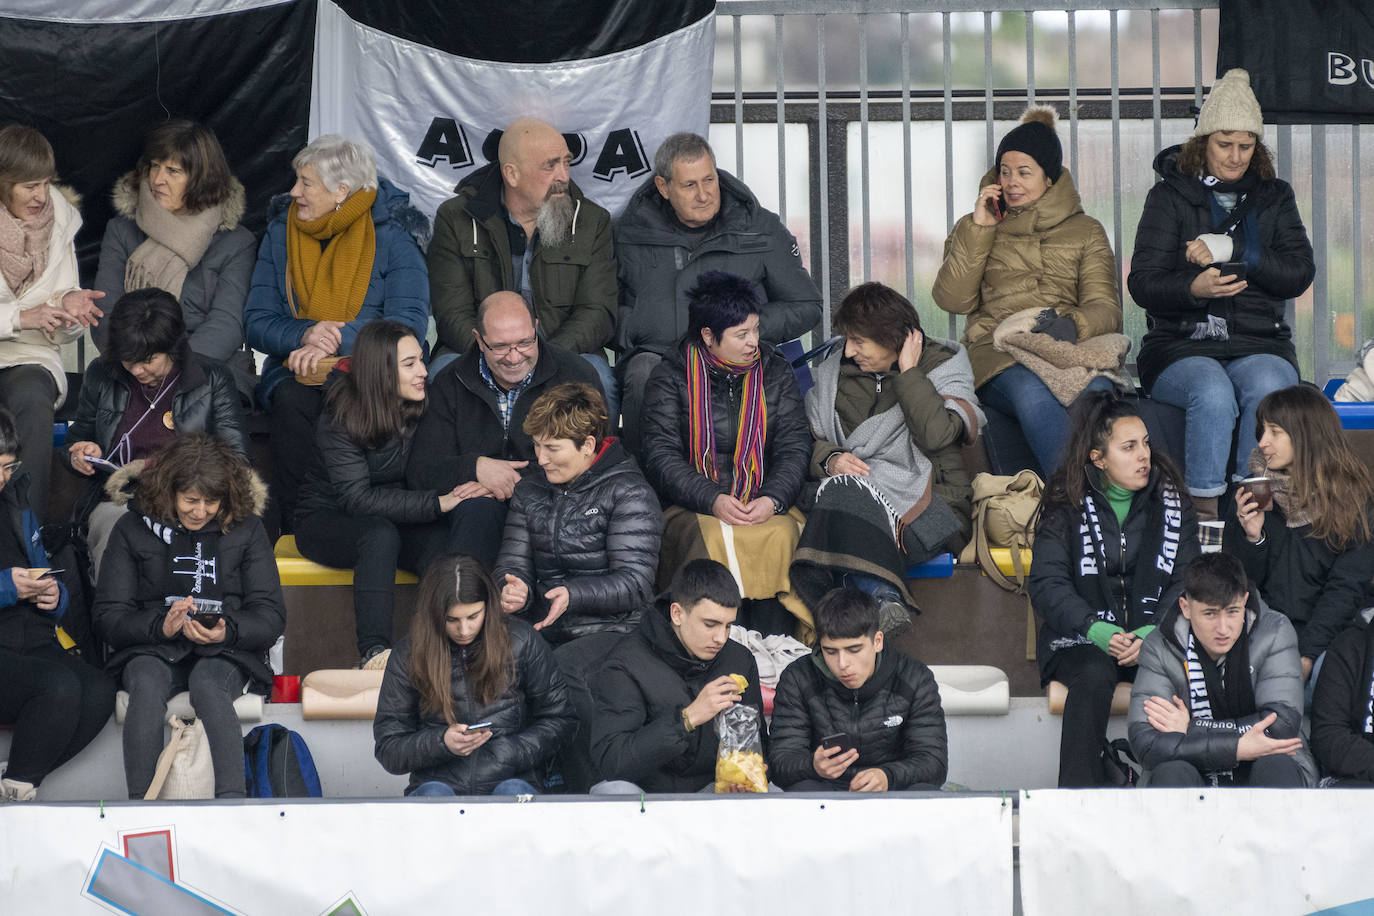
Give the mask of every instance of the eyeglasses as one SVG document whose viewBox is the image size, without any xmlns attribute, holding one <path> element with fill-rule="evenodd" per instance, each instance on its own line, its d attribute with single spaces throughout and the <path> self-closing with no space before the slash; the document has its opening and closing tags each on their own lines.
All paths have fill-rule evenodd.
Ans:
<svg viewBox="0 0 1374 916">
<path fill-rule="evenodd" d="M 537 342 L 537 335 L 513 343 L 493 345 L 487 342 L 479 332 L 478 336 L 487 350 L 494 356 L 499 358 L 504 357 L 513 350 L 517 350 L 522 353 L 527 353 L 534 348 Z"/>
<path fill-rule="evenodd" d="M 3 471 L 5 477 L 8 478 L 16 474 L 22 469 L 23 463 L 20 459 L 6 464 L 0 465 L 0 471 Z"/>
</svg>

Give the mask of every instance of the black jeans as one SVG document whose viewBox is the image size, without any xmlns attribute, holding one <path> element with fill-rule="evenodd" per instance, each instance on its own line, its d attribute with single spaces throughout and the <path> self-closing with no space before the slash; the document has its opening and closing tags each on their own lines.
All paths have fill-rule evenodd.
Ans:
<svg viewBox="0 0 1374 916">
<path fill-rule="evenodd" d="M 285 534 L 294 531 L 294 515 L 297 496 L 311 462 L 310 457 L 315 449 L 315 428 L 323 408 L 322 388 L 303 385 L 289 377 L 277 385 L 271 396 L 270 448 L 272 461 L 272 496 L 279 508 L 281 532 Z"/>
<path fill-rule="evenodd" d="M 19 457 L 30 477 L 29 503 L 40 523 L 46 518 L 51 466 L 54 448 L 53 443 L 54 404 L 57 394 L 56 382 L 47 370 L 38 365 L 19 365 L 0 370 L 0 403 L 12 413 L 15 419 L 20 446 Z"/>
<path fill-rule="evenodd" d="M 488 497 L 464 499 L 449 515 L 443 549 L 426 558 L 425 566 L 441 553 L 464 554 L 473 557 L 489 572 L 494 568 L 501 545 L 507 511 L 507 502 Z"/>
<path fill-rule="evenodd" d="M 1263 787 L 1298 788 L 1304 787 L 1303 773 L 1295 758 L 1284 753 L 1259 758 L 1250 764 L 1248 776 L 1238 774 L 1234 784 L 1240 786 Z M 1150 771 L 1147 785 L 1154 787 L 1201 787 L 1207 784 L 1201 772 L 1192 764 L 1183 760 L 1170 760 Z"/>
<path fill-rule="evenodd" d="M 189 689 L 191 703 L 206 732 L 214 771 L 216 797 L 244 797 L 246 793 L 243 736 L 233 703 L 244 691 L 248 675 L 233 662 L 219 656 L 192 656 L 174 666 L 153 655 L 139 655 L 130 660 L 123 670 L 123 685 L 130 695 L 123 733 L 123 746 L 127 785 L 130 799 L 142 799 L 153 780 L 158 757 L 163 749 L 167 699 L 183 689 Z"/>
<path fill-rule="evenodd" d="M 308 559 L 332 567 L 353 569 L 353 596 L 358 649 L 361 658 L 374 646 L 385 648 L 392 645 L 396 569 L 420 572 L 421 561 L 437 550 L 436 541 L 441 543 L 445 534 L 444 527 L 433 525 L 398 525 L 380 516 L 354 516 L 332 510 L 306 514 L 299 519 L 296 534 L 298 550 Z"/>
<path fill-rule="evenodd" d="M 1108 723 L 1113 694 L 1118 681 L 1134 681 L 1136 666 L 1119 666 L 1115 659 L 1093 644 L 1072 647 L 1055 652 L 1046 666 L 1049 678 L 1063 682 L 1068 688 L 1061 724 L 1059 787 L 1092 787 L 1107 784 L 1100 757 Z"/>
<path fill-rule="evenodd" d="M 72 758 L 96 737 L 110 717 L 114 705 L 115 683 L 103 672 L 64 651 L 55 643 L 20 652 L 0 647 L 0 723 L 14 725 L 9 764 L 4 776 L 38 786 L 48 774 Z"/>
</svg>

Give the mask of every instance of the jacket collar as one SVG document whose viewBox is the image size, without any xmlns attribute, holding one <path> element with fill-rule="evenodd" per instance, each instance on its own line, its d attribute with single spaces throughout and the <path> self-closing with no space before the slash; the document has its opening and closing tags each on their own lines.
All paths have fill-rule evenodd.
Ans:
<svg viewBox="0 0 1374 916">
<path fill-rule="evenodd" d="M 874 673 L 857 690 L 846 687 L 829 669 L 818 641 L 809 658 L 829 689 L 846 702 L 852 701 L 860 703 L 865 703 L 884 689 L 888 682 L 895 677 L 897 666 L 896 662 L 890 658 L 891 650 L 885 649 L 877 653 Z"/>
<path fill-rule="evenodd" d="M 485 221 L 498 214 L 504 219 L 508 219 L 503 197 L 504 186 L 500 171 L 499 163 L 492 161 L 467 176 L 455 187 L 455 193 L 468 193 L 468 198 L 463 207 L 469 216 L 481 222 Z M 583 193 L 574 181 L 569 178 L 569 197 L 576 202 L 584 199 Z"/>
<path fill-rule="evenodd" d="M 1059 179 L 1054 181 L 1042 197 L 1025 206 L 1008 211 L 1007 219 L 997 225 L 998 234 L 1029 235 L 1048 230 L 1083 212 L 1080 197 L 1068 168 L 1064 168 Z M 979 187 L 997 183 L 998 171 L 995 166 L 984 175 Z"/>
<path fill-rule="evenodd" d="M 709 670 L 719 658 L 719 654 L 713 659 L 703 660 L 690 656 L 672 626 L 669 614 L 671 599 L 661 595 L 641 617 L 639 632 L 651 651 L 678 674 L 685 678 L 701 674 Z"/>
</svg>

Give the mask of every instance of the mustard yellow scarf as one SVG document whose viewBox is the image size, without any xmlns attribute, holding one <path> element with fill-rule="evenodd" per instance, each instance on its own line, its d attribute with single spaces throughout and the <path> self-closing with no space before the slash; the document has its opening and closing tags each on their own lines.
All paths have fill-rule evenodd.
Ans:
<svg viewBox="0 0 1374 916">
<path fill-rule="evenodd" d="M 288 297 L 294 315 L 313 321 L 351 321 L 357 316 L 365 299 L 376 251 L 375 227 L 370 212 L 378 192 L 373 189 L 355 192 L 336 209 L 314 220 L 298 220 L 296 201 L 291 202 L 287 220 L 287 263 Z M 317 242 L 333 239 L 323 249 Z"/>
</svg>

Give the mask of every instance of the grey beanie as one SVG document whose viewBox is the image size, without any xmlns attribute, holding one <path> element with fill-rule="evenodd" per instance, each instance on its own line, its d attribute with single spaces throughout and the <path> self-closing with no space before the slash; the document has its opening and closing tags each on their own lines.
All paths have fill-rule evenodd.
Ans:
<svg viewBox="0 0 1374 916">
<path fill-rule="evenodd" d="M 1263 137 L 1263 118 L 1259 103 L 1250 86 L 1250 78 L 1247 70 L 1235 68 L 1228 71 L 1213 86 L 1199 113 L 1194 136 L 1202 137 L 1217 131 L 1247 131 L 1255 135 L 1257 140 Z"/>
</svg>

